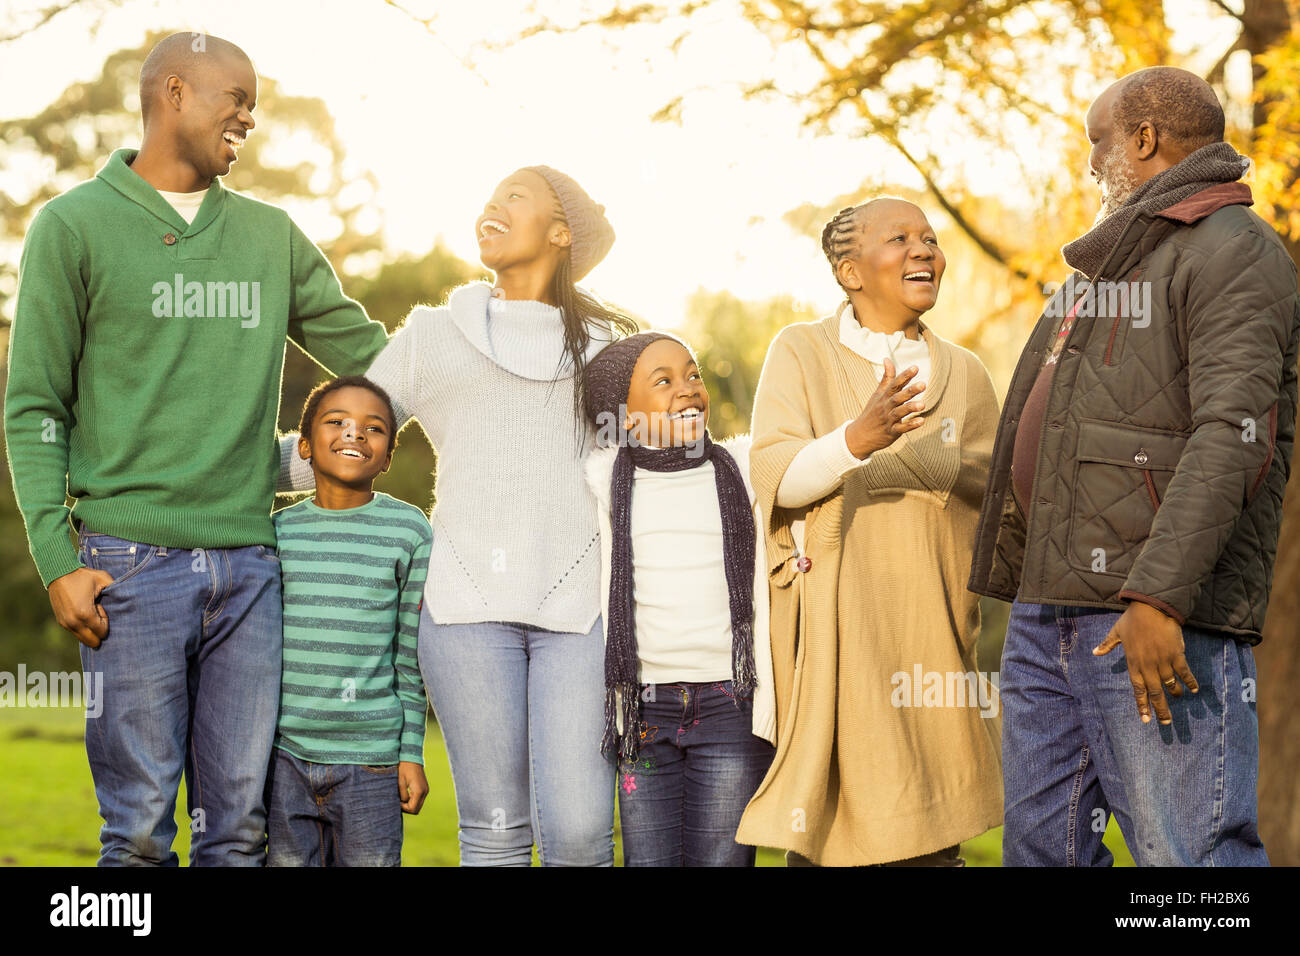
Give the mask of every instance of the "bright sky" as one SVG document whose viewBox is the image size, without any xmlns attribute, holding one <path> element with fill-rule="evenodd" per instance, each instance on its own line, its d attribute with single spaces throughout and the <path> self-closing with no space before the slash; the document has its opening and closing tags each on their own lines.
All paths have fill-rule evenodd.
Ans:
<svg viewBox="0 0 1300 956">
<path fill-rule="evenodd" d="M 780 216 L 803 203 L 825 204 L 868 178 L 919 186 L 909 166 L 873 142 L 845 136 L 815 136 L 801 129 L 794 106 L 742 102 L 735 89 L 714 86 L 689 98 L 681 127 L 648 119 L 674 94 L 728 76 L 790 75 L 794 62 L 773 62 L 771 47 L 734 19 L 698 23 L 676 57 L 664 48 L 666 31 L 612 37 L 594 31 L 576 36 L 542 37 L 502 53 L 481 55 L 471 71 L 464 57 L 482 39 L 503 39 L 527 22 L 525 0 L 467 0 L 409 5 L 418 12 L 438 11 L 436 36 L 379 0 L 298 3 L 126 0 L 87 32 L 95 18 L 77 9 L 60 16 L 32 36 L 4 47 L 0 63 L 0 116 L 31 115 L 71 82 L 95 77 L 110 52 L 140 43 L 147 29 L 201 30 L 236 42 L 290 93 L 324 98 L 353 161 L 374 173 L 382 186 L 378 201 L 392 248 L 422 253 L 439 237 L 462 258 L 477 261 L 473 222 L 498 179 L 519 166 L 544 163 L 567 171 L 605 206 L 619 236 L 612 252 L 587 280 L 590 288 L 662 326 L 681 322 L 684 299 L 697 288 L 726 289 L 746 300 L 788 293 L 824 313 L 840 299 L 816 241 L 793 233 Z M 1196 46 L 1223 21 L 1211 18 L 1209 0 L 1166 0 L 1167 15 L 1183 45 Z M 45 7 L 50 0 L 14 0 L 9 11 Z M 274 116 L 258 111 L 260 124 L 274 123 Z M 299 219 L 310 236 L 314 223 Z"/>
</svg>

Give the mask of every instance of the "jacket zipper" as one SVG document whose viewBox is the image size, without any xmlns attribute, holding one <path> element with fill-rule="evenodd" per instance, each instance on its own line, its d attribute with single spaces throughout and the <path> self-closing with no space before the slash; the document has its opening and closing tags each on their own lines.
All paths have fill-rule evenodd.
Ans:
<svg viewBox="0 0 1300 956">
<path fill-rule="evenodd" d="M 1126 310 L 1132 310 L 1126 296 L 1125 303 L 1125 309 L 1120 309 L 1120 314 L 1116 316 L 1109 336 L 1106 350 L 1103 361 L 1103 367 L 1112 367 L 1112 356 L 1114 345 L 1121 322 L 1124 317 L 1122 313 Z M 1137 281 L 1142 273 L 1140 269 L 1135 271 L 1128 281 L 1130 283 Z"/>
<path fill-rule="evenodd" d="M 1148 469 L 1143 469 L 1146 487 L 1154 508 L 1157 512 L 1161 503 L 1155 487 L 1152 472 Z"/>
<path fill-rule="evenodd" d="M 1274 458 L 1276 447 L 1276 437 L 1278 405 L 1276 401 L 1269 410 L 1269 453 L 1258 474 L 1248 496 L 1248 502 L 1253 499 L 1263 481 L 1266 477 Z"/>
<path fill-rule="evenodd" d="M 1112 366 L 1112 351 L 1121 320 L 1122 316 L 1116 316 L 1110 333 L 1106 350 L 1103 361 L 1103 366 Z"/>
</svg>

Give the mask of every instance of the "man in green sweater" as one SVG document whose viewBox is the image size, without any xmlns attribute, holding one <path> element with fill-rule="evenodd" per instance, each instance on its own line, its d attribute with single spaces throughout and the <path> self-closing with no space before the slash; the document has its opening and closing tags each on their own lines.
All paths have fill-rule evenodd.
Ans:
<svg viewBox="0 0 1300 956">
<path fill-rule="evenodd" d="M 31 551 L 59 623 L 79 638 L 84 670 L 103 674 L 103 713 L 87 721 L 86 746 L 102 817 L 100 865 L 176 865 L 174 807 L 182 769 L 186 775 L 192 835 L 191 865 L 263 865 L 265 858 L 264 784 L 276 724 L 281 664 L 281 586 L 271 508 L 275 489 L 276 429 L 286 335 L 333 374 L 361 374 L 385 345 L 386 330 L 343 293 L 329 262 L 280 209 L 225 190 L 220 183 L 254 124 L 257 76 L 244 51 L 216 37 L 185 33 L 165 38 L 148 56 L 141 72 L 142 147 L 116 151 L 96 177 L 51 200 L 35 218 L 25 241 L 10 348 L 5 427 L 8 460 Z"/>
</svg>

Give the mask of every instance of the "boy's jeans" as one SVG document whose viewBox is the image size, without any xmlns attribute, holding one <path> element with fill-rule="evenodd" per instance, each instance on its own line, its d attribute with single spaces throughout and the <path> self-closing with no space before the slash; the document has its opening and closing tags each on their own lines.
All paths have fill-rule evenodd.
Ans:
<svg viewBox="0 0 1300 956">
<path fill-rule="evenodd" d="M 400 867 L 403 827 L 397 764 L 382 766 L 311 763 L 276 747 L 268 780 L 268 866 Z"/>
<path fill-rule="evenodd" d="M 599 753 L 604 717 L 604 642 L 600 618 L 588 634 L 554 632 L 517 624 L 494 622 L 439 625 L 433 621 L 426 602 L 420 613 L 419 661 L 429 698 L 443 734 L 454 779 L 462 866 L 530 866 L 533 841 L 545 866 L 613 866 L 614 765 Z"/>
<path fill-rule="evenodd" d="M 757 848 L 736 843 L 735 837 L 744 809 L 762 781 L 776 753 L 772 745 L 752 733 L 753 699 L 743 699 L 737 706 L 732 681 L 706 683 L 671 683 L 643 685 L 641 705 L 642 741 L 635 761 L 619 763 L 619 798 L 625 866 L 754 866 Z"/>
<path fill-rule="evenodd" d="M 1114 812 L 1137 865 L 1212 866 L 1268 865 L 1256 828 L 1258 737 L 1254 690 L 1255 668 L 1250 646 L 1214 632 L 1183 627 L 1186 662 L 1199 683 L 1199 693 L 1167 698 L 1173 720 L 1170 726 L 1140 722 L 1122 645 L 1101 658 L 1091 654 L 1121 615 L 1104 609 L 1027 604 L 1014 602 L 1002 657 L 1000 689 L 1003 708 L 1003 761 L 1005 794 L 1004 865 L 1072 866 L 1109 865 L 1113 857 L 1101 842 L 1109 812 Z"/>
<path fill-rule="evenodd" d="M 80 646 L 84 671 L 103 674 L 102 714 L 87 720 L 85 742 L 102 819 L 100 865 L 176 865 L 174 809 L 182 770 L 186 776 L 191 833 L 190 865 L 259 866 L 265 863 L 264 787 L 278 711 L 282 640 L 281 571 L 275 552 L 265 546 L 203 550 L 171 549 L 94 533 L 83 527 L 80 534 L 80 560 L 88 567 L 109 572 L 115 579 L 99 596 L 110 630 L 98 649 Z"/>
</svg>

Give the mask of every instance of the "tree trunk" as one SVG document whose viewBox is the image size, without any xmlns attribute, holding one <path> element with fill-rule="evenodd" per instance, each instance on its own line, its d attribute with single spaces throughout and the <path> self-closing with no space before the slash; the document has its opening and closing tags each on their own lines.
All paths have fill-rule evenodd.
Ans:
<svg viewBox="0 0 1300 956">
<path fill-rule="evenodd" d="M 1288 484 L 1263 642 L 1255 650 L 1258 684 L 1257 708 L 1260 732 L 1259 820 L 1262 839 L 1273 865 L 1300 866 L 1300 712 L 1290 691 L 1300 679 L 1300 456 L 1294 456 Z M 1289 240 L 1286 244 L 1293 260 L 1300 260 L 1300 243 Z"/>
<path fill-rule="evenodd" d="M 1273 865 L 1300 866 L 1300 781 L 1297 776 L 1300 765 L 1300 710 L 1291 689 L 1300 684 L 1300 504 L 1300 470 L 1294 466 L 1289 483 L 1263 643 L 1255 649 L 1258 683 L 1257 709 L 1260 733 L 1259 828 L 1265 848 Z"/>
<path fill-rule="evenodd" d="M 1260 734 L 1259 829 L 1265 847 L 1273 865 L 1300 866 L 1300 752 L 1300 710 L 1289 690 L 1300 681 L 1300 468 L 1300 460 L 1294 460 L 1286 496 L 1263 643 L 1255 649 L 1258 682 L 1257 707 Z M 1242 44 L 1254 57 L 1283 39 L 1290 29 L 1290 16 L 1285 0 L 1244 0 Z M 1258 99 L 1254 107 L 1254 123 L 1257 130 L 1266 118 L 1266 102 Z M 1300 246 L 1293 237 L 1285 243 L 1294 260 L 1300 252 Z M 1254 63 L 1255 81 L 1259 80 L 1263 67 Z"/>
</svg>

